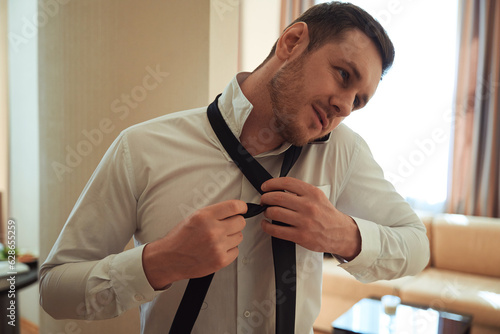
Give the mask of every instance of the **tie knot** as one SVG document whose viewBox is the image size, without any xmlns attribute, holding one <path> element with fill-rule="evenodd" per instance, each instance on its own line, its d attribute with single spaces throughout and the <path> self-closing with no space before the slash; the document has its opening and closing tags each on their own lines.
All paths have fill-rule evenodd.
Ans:
<svg viewBox="0 0 500 334">
<path fill-rule="evenodd" d="M 242 215 L 245 219 L 253 217 L 265 211 L 268 206 L 259 205 L 254 203 L 247 203 L 248 209 L 246 213 Z"/>
</svg>

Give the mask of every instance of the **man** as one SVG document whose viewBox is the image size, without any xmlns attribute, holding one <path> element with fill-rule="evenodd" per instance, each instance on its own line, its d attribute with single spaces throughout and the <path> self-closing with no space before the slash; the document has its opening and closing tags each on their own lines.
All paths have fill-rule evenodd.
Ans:
<svg viewBox="0 0 500 334">
<path fill-rule="evenodd" d="M 321 291 L 321 265 L 324 252 L 333 253 L 340 261 L 342 267 L 363 282 L 415 274 L 424 268 L 430 255 L 424 225 L 387 181 L 361 138 L 340 122 L 353 111 L 364 107 L 373 95 L 383 74 L 392 65 L 394 50 L 381 26 L 366 13 L 353 5 L 334 3 L 314 6 L 288 27 L 279 38 L 269 56 L 253 73 L 238 73 L 219 98 L 217 104 L 228 126 L 241 143 L 274 178 L 262 184 L 262 196 L 248 181 L 228 155 L 207 119 L 207 107 L 168 115 L 129 128 L 118 137 L 106 154 L 80 197 L 51 253 L 41 269 L 41 305 L 55 318 L 101 319 L 113 317 L 132 307 L 141 306 L 142 333 L 165 333 L 170 326 L 189 279 L 215 274 L 192 333 L 274 333 L 275 305 L 283 303 L 275 288 L 271 237 L 296 242 L 296 310 L 295 333 L 312 333 L 312 325 L 319 312 Z M 302 146 L 302 153 L 287 177 L 278 177 L 284 153 L 291 145 Z M 268 206 L 264 213 L 246 220 L 241 216 L 248 210 L 247 203 L 258 203 Z M 132 235 L 135 241 L 135 249 L 122 251 Z M 288 226 L 272 224 L 271 220 L 283 222 Z"/>
</svg>

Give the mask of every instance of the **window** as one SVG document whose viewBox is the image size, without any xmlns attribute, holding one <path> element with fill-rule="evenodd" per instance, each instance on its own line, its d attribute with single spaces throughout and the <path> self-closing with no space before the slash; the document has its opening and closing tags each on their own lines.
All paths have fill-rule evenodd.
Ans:
<svg viewBox="0 0 500 334">
<path fill-rule="evenodd" d="M 368 143 L 375 158 L 383 169 L 386 177 L 410 203 L 416 209 L 435 212 L 442 211 L 447 192 L 448 170 L 452 114 L 451 110 L 455 81 L 455 68 L 457 53 L 456 41 L 457 31 L 457 1 L 411 0 L 353 0 L 349 2 L 361 7 L 372 15 L 384 26 L 395 46 L 396 54 L 394 65 L 381 82 L 375 95 L 366 108 L 353 113 L 345 120 L 346 124 L 361 135 Z"/>
</svg>

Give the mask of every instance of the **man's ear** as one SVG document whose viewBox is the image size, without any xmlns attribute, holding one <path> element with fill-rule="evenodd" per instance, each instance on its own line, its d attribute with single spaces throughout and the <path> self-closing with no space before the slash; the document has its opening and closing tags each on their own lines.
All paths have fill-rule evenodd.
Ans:
<svg viewBox="0 0 500 334">
<path fill-rule="evenodd" d="M 307 47 L 309 43 L 309 38 L 308 27 L 306 23 L 302 22 L 297 22 L 286 29 L 283 33 L 278 40 L 275 53 L 279 60 L 285 61 L 293 56 L 293 55 L 302 53 Z"/>
</svg>

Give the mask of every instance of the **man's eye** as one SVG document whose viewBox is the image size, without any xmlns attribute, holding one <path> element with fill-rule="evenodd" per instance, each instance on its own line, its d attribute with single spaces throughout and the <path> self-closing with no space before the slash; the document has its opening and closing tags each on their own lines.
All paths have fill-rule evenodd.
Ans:
<svg viewBox="0 0 500 334">
<path fill-rule="evenodd" d="M 346 71 L 342 69 L 339 69 L 339 72 L 342 78 L 345 80 L 349 79 L 349 73 Z"/>
<path fill-rule="evenodd" d="M 358 96 L 356 96 L 353 103 L 353 109 L 354 109 L 358 108 L 360 104 L 360 100 L 359 100 Z"/>
</svg>

